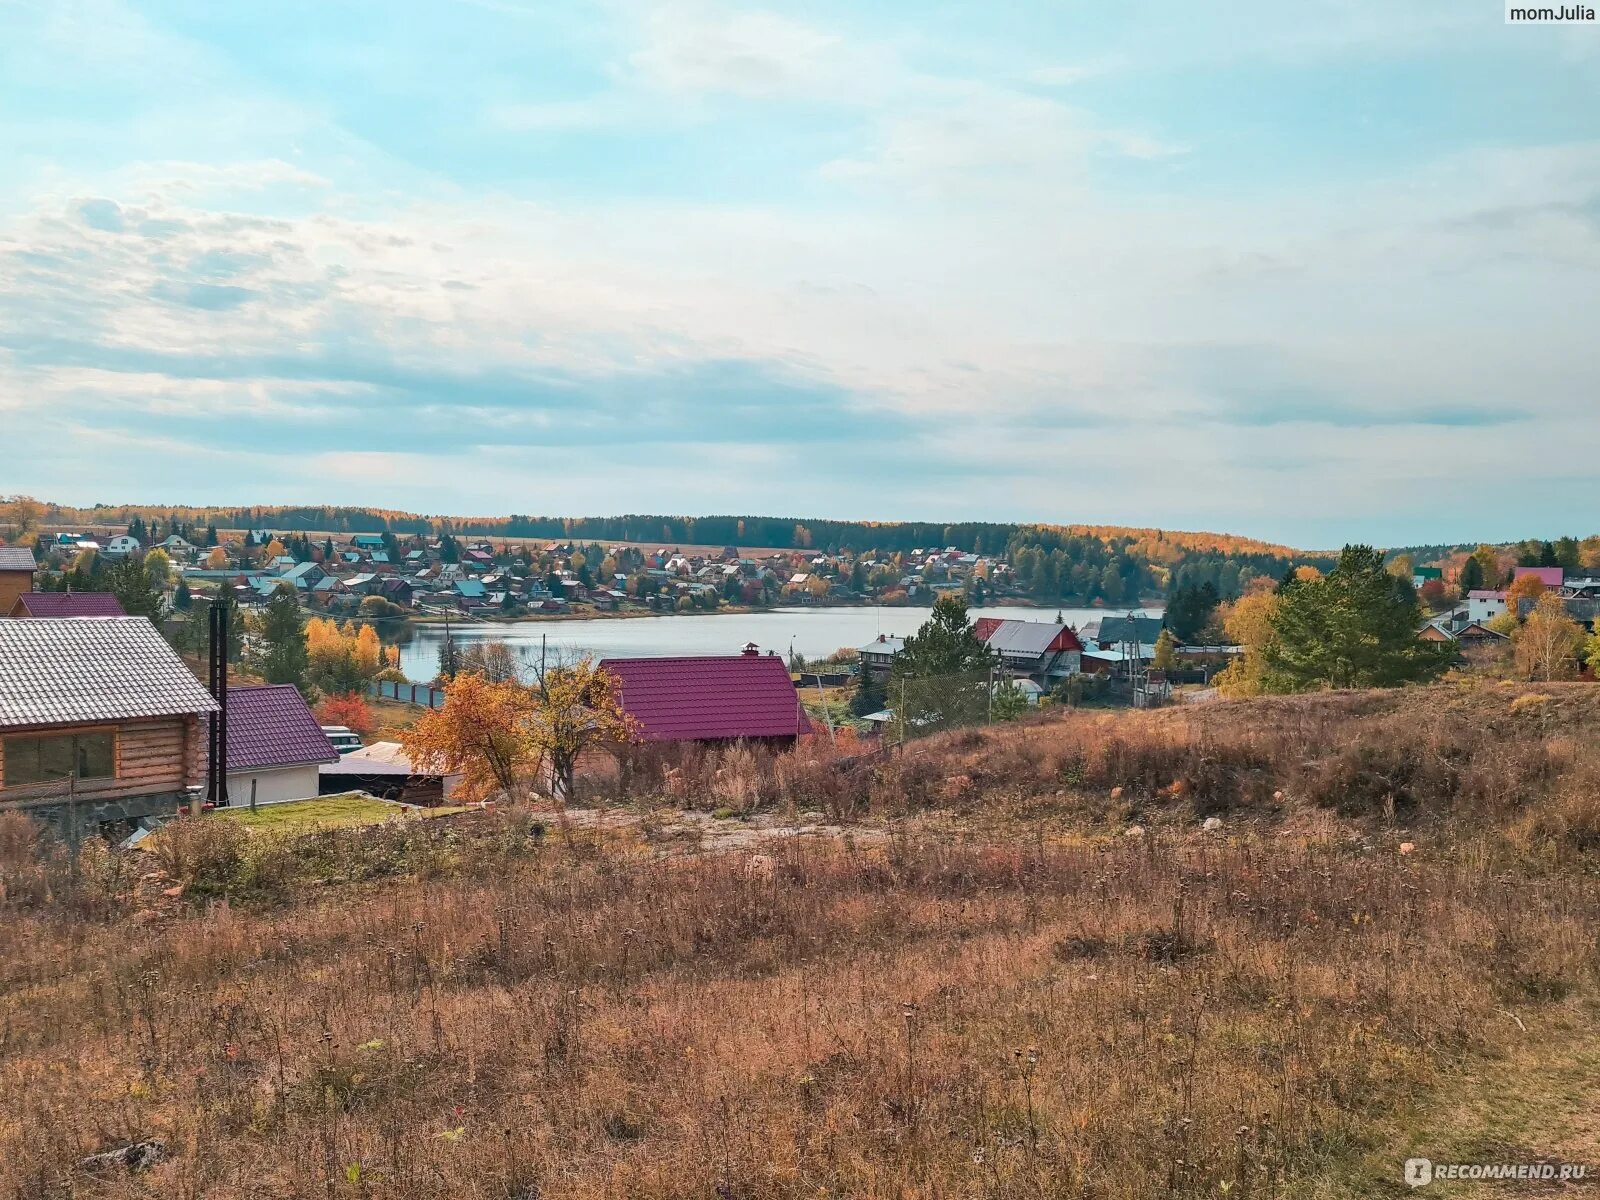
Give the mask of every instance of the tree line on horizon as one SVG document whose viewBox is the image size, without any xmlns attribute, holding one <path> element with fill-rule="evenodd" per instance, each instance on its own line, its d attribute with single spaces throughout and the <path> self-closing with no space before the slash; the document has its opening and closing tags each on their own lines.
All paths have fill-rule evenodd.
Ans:
<svg viewBox="0 0 1600 1200">
<path fill-rule="evenodd" d="M 1033 530 L 1065 537 L 1121 538 L 1141 542 L 1164 542 L 1171 547 L 1288 556 L 1297 553 L 1292 548 L 1236 535 L 1112 525 L 993 522 L 856 521 L 753 515 L 706 515 L 625 514 L 616 516 L 562 517 L 515 514 L 497 517 L 433 515 L 365 506 L 222 506 L 96 505 L 89 508 L 44 504 L 40 517 L 50 524 L 123 525 L 138 521 L 238 529 L 304 530 L 333 533 L 382 533 L 570 540 L 808 549 L 861 552 L 873 549 L 903 553 L 917 548 L 952 547 L 963 552 L 998 555 L 1015 535 Z"/>
</svg>

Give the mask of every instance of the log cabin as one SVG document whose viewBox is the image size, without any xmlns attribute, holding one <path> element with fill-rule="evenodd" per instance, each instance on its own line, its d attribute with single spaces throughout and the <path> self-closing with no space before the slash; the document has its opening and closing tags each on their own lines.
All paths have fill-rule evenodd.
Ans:
<svg viewBox="0 0 1600 1200">
<path fill-rule="evenodd" d="M 175 811 L 206 778 L 206 719 L 218 705 L 146 618 L 133 617 L 0 620 L 0 811 L 17 810 L 57 825 L 91 826 Z"/>
<path fill-rule="evenodd" d="M 36 564 L 32 548 L 0 545 L 0 614 L 9 613 L 20 595 L 32 591 Z"/>
</svg>

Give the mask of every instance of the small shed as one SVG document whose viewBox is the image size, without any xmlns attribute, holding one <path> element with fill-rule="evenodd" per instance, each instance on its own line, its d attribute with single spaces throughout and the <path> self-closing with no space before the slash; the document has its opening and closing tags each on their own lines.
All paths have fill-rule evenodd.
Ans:
<svg viewBox="0 0 1600 1200">
<path fill-rule="evenodd" d="M 337 762 L 320 766 L 320 790 L 324 795 L 355 791 L 364 791 L 389 799 L 424 805 L 436 805 L 451 799 L 460 785 L 463 776 L 423 770 L 416 766 L 401 743 L 380 741 L 337 757 Z"/>
</svg>

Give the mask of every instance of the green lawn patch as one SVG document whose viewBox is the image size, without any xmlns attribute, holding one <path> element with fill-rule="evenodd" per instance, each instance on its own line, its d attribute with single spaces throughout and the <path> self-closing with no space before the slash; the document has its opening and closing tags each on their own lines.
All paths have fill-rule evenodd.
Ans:
<svg viewBox="0 0 1600 1200">
<path fill-rule="evenodd" d="M 215 817 L 236 822 L 250 828 L 277 831 L 283 831 L 376 824 L 394 818 L 420 818 L 465 811 L 459 807 L 413 808 L 352 793 L 286 803 L 260 806 L 253 812 L 246 807 L 222 809 L 212 813 Z"/>
</svg>

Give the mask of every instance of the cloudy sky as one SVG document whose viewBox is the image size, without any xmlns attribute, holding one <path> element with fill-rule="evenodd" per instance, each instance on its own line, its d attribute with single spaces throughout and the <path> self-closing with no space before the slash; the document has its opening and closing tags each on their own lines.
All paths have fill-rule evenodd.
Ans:
<svg viewBox="0 0 1600 1200">
<path fill-rule="evenodd" d="M 0 488 L 66 502 L 371 503 L 439 513 L 763 512 L 840 517 L 1094 521 L 1231 530 L 1309 545 L 1594 532 L 1600 500 L 1600 28 L 1506 27 L 1499 0 L 1161 2 L 824 0 L 758 6 L 702 0 L 0 0 Z"/>
</svg>

